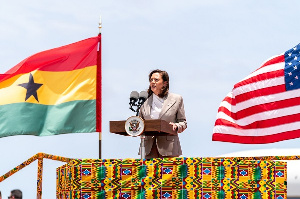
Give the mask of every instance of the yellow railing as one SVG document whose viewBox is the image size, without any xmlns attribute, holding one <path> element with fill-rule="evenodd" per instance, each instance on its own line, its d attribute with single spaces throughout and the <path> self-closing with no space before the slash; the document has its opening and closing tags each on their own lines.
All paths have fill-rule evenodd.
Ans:
<svg viewBox="0 0 300 199">
<path fill-rule="evenodd" d="M 36 160 L 38 160 L 38 164 L 37 183 L 37 199 L 41 199 L 42 197 L 42 183 L 43 165 L 43 159 L 45 158 L 58 161 L 65 162 L 69 162 L 74 159 L 59 156 L 42 153 L 37 153 L 37 154 L 33 156 L 19 165 L 0 177 L 0 182 L 4 181 L 6 179 L 22 169 L 32 163 Z"/>
</svg>

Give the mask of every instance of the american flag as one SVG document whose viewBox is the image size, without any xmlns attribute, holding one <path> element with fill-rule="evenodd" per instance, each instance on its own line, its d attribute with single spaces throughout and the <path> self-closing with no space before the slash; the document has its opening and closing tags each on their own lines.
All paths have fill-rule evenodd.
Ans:
<svg viewBox="0 0 300 199">
<path fill-rule="evenodd" d="M 245 78 L 236 84 L 231 92 L 224 98 L 219 107 L 217 117 L 213 131 L 212 141 L 219 141 L 250 144 L 259 144 L 276 142 L 300 137 L 300 47 L 300 43 L 297 46 L 287 51 L 283 54 L 273 57 L 266 61 L 262 66 Z"/>
</svg>

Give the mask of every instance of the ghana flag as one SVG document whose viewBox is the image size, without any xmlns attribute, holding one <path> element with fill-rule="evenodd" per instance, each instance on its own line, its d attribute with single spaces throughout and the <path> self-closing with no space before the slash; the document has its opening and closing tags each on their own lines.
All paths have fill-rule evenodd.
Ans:
<svg viewBox="0 0 300 199">
<path fill-rule="evenodd" d="M 62 134 L 69 133 L 82 133 L 93 132 L 100 130 L 101 122 L 100 118 L 101 94 L 101 56 L 100 45 L 101 35 L 90 38 L 71 44 L 37 53 L 27 58 L 3 74 L 0 74 L 0 137 L 19 135 L 32 135 L 41 136 Z"/>
</svg>

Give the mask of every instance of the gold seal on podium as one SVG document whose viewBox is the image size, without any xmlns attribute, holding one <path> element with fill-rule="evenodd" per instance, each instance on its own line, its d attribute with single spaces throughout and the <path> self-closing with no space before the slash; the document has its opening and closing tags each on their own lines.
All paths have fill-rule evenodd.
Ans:
<svg viewBox="0 0 300 199">
<path fill-rule="evenodd" d="M 141 135 L 144 131 L 145 124 L 143 119 L 137 116 L 132 116 L 127 119 L 125 123 L 125 130 L 128 135 L 135 137 Z"/>
</svg>

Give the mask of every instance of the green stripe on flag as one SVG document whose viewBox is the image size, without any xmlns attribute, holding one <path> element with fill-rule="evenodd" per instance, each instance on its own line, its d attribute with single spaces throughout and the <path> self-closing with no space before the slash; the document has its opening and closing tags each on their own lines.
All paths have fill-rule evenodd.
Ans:
<svg viewBox="0 0 300 199">
<path fill-rule="evenodd" d="M 0 106 L 0 137 L 3 137 L 17 135 L 29 135 L 44 136 L 71 133 L 82 133 L 95 132 L 96 120 L 96 114 L 95 110 L 96 104 L 96 100 L 81 100 L 79 101 L 73 101 L 55 105 L 47 105 L 27 103 L 19 103 L 4 105 Z"/>
</svg>

